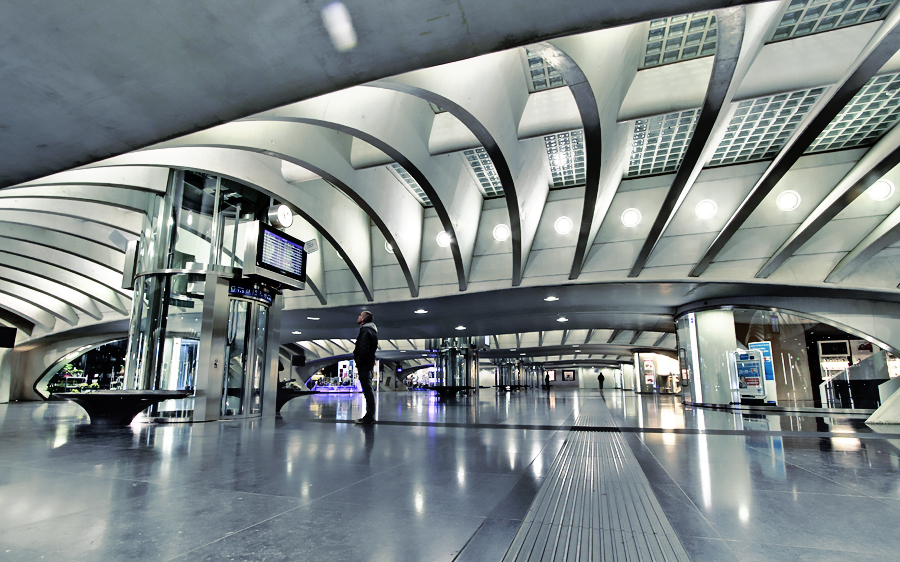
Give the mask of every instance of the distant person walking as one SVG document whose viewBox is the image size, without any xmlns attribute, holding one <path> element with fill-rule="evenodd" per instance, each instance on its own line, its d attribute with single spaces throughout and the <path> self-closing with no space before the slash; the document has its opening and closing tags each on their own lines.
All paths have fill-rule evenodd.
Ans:
<svg viewBox="0 0 900 562">
<path fill-rule="evenodd" d="M 360 424 L 371 424 L 375 422 L 375 414 L 376 408 L 374 394 L 372 386 L 373 372 L 378 341 L 377 328 L 373 321 L 374 317 L 371 312 L 365 310 L 360 313 L 357 322 L 360 327 L 359 333 L 357 337 L 353 354 L 365 400 L 366 410 L 362 418 L 356 421 Z"/>
<path fill-rule="evenodd" d="M 599 372 L 597 379 L 598 379 L 599 387 L 602 393 L 603 390 L 605 378 L 602 372 L 600 374 Z"/>
<path fill-rule="evenodd" d="M 545 390 L 549 391 L 550 389 L 550 376 L 548 372 L 546 375 L 545 373 Z"/>
</svg>

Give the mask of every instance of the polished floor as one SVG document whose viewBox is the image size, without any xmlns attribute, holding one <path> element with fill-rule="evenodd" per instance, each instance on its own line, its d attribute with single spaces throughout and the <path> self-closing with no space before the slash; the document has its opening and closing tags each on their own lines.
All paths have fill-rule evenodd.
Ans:
<svg viewBox="0 0 900 562">
<path fill-rule="evenodd" d="M 424 391 L 379 395 L 379 425 L 357 427 L 350 422 L 360 415 L 361 396 L 308 396 L 291 401 L 275 419 L 188 425 L 133 424 L 130 428 L 93 430 L 79 407 L 68 403 L 17 403 L 0 405 L 0 560 L 31 561 L 164 561 L 426 561 L 431 560 L 502 561 L 578 418 L 609 410 L 607 421 L 571 432 L 594 431 L 620 433 L 639 464 L 662 510 L 692 560 L 896 561 L 900 543 L 900 426 L 874 432 L 863 423 L 864 416 L 765 415 L 684 409 L 673 397 L 581 389 L 496 394 L 483 388 L 479 397 L 442 402 Z"/>
</svg>

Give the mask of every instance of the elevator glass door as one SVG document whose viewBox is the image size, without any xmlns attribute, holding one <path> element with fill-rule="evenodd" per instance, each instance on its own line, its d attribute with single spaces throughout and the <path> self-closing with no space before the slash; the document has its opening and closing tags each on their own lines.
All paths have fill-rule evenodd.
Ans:
<svg viewBox="0 0 900 562">
<path fill-rule="evenodd" d="M 223 375 L 223 389 L 220 415 L 224 418 L 255 416 L 261 414 L 262 392 L 262 383 L 265 371 L 266 344 L 268 312 L 266 305 L 240 299 L 231 299 L 229 303 L 229 313 L 226 348 L 226 368 Z"/>
</svg>

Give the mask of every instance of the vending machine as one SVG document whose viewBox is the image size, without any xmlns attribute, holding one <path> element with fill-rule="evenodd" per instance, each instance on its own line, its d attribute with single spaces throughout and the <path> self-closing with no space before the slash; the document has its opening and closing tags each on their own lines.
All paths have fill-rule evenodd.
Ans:
<svg viewBox="0 0 900 562">
<path fill-rule="evenodd" d="M 742 403 L 775 403 L 775 397 L 773 391 L 772 399 L 768 401 L 767 382 L 765 375 L 763 353 L 759 350 L 737 350 L 730 353 L 729 364 L 733 371 L 732 381 L 736 378 L 740 397 Z"/>
</svg>

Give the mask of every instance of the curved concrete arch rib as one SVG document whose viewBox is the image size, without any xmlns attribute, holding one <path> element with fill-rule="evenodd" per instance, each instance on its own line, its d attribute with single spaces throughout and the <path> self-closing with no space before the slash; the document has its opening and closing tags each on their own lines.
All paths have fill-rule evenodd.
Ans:
<svg viewBox="0 0 900 562">
<path fill-rule="evenodd" d="M 15 224 L 0 222 L 0 238 L 8 238 L 33 243 L 39 246 L 51 249 L 65 248 L 67 252 L 73 254 L 111 269 L 121 272 L 123 267 L 124 253 L 110 245 L 105 245 L 89 238 L 55 230 L 50 230 L 24 223 Z"/>
<path fill-rule="evenodd" d="M 715 149 L 717 138 L 713 133 L 715 129 L 727 126 L 730 113 L 730 103 L 736 92 L 741 79 L 734 80 L 742 47 L 745 25 L 745 11 L 743 7 L 715 10 L 718 31 L 715 58 L 705 98 L 695 128 L 676 174 L 642 247 L 629 273 L 628 277 L 637 277 L 643 269 L 703 168 L 711 151 Z M 744 73 L 750 64 L 744 60 Z"/>
<path fill-rule="evenodd" d="M 543 165 L 543 144 L 536 142 L 518 141 L 518 124 L 529 95 L 519 54 L 515 49 L 421 70 L 367 84 L 369 87 L 390 89 L 413 95 L 434 103 L 447 110 L 470 130 L 488 153 L 502 184 L 509 214 L 512 248 L 512 286 L 520 285 L 541 216 L 549 191 L 549 184 Z"/>
<path fill-rule="evenodd" d="M 868 187 L 900 163 L 900 129 L 894 127 L 860 159 L 831 192 L 810 214 L 758 271 L 756 278 L 766 278 L 774 272 L 819 231 L 857 198 L 865 192 Z M 860 259 L 867 259 L 882 249 L 871 253 L 861 243 L 836 266 L 826 279 L 827 282 L 837 282 L 851 272 L 844 269 L 853 263 L 853 270 L 861 264 Z M 849 262 L 850 254 L 854 255 Z M 869 241 L 876 242 L 877 238 Z M 843 274 L 838 272 L 845 270 Z"/>
<path fill-rule="evenodd" d="M 124 186 L 116 186 L 81 184 L 61 184 L 57 185 L 38 185 L 8 188 L 0 191 L 0 204 L 7 199 L 24 200 L 30 199 L 43 200 L 48 199 L 95 203 L 141 213 L 146 211 L 152 193 L 135 188 Z"/>
<path fill-rule="evenodd" d="M 100 319 L 101 315 L 94 302 L 100 303 L 121 314 L 128 315 L 130 310 L 130 298 L 120 291 L 116 291 L 99 281 L 90 274 L 100 266 L 90 267 L 90 262 L 64 253 L 17 240 L 3 239 L 1 243 L 3 248 L 0 252 L 0 266 L 6 269 L 21 271 L 64 287 L 66 291 L 82 295 L 90 302 L 75 305 L 96 319 Z M 73 304 L 83 302 L 73 293 L 69 299 Z M 108 276 L 117 279 L 121 286 L 121 272 Z M 32 249 L 38 250 L 33 254 L 22 253 Z"/>
<path fill-rule="evenodd" d="M 829 283 L 838 283 L 850 275 L 866 262 L 875 256 L 882 250 L 900 241 L 900 208 L 897 208 L 889 215 L 858 244 L 842 258 L 825 279 Z"/>
<path fill-rule="evenodd" d="M 16 228 L 32 226 L 36 223 L 40 224 L 39 229 L 46 232 L 55 232 L 82 239 L 116 250 L 124 254 L 128 239 L 117 229 L 103 224 L 95 223 L 71 217 L 54 215 L 51 220 L 45 220 L 45 214 L 38 212 L 24 212 L 20 210 L 6 210 L 0 209 L 0 224 L 9 225 Z"/>
<path fill-rule="evenodd" d="M 460 291 L 466 289 L 479 222 L 471 217 L 480 217 L 483 196 L 460 158 L 435 158 L 430 154 L 427 141 L 435 114 L 423 99 L 392 90 L 358 87 L 270 111 L 246 120 L 285 121 L 310 124 L 339 131 L 360 139 L 372 145 L 400 164 L 419 184 L 429 197 L 444 229 L 452 238 L 451 249 L 456 266 Z M 419 258 L 422 247 L 417 247 L 411 258 Z M 387 216 L 383 219 L 390 225 L 394 222 L 394 216 Z M 418 280 L 418 259 L 416 259 L 414 276 Z M 403 216 L 403 208 L 396 208 L 395 213 Z M 421 236 L 415 240 L 421 245 Z"/>
<path fill-rule="evenodd" d="M 47 332 L 51 331 L 55 325 L 56 321 L 56 317 L 42 309 L 30 303 L 4 292 L 0 292 L 0 308 L 4 309 L 17 316 L 24 319 L 33 325 L 42 329 Z"/>
<path fill-rule="evenodd" d="M 16 185 L 12 189 L 27 188 L 41 186 L 52 186 L 63 189 L 67 186 L 82 185 L 121 187 L 163 194 L 165 193 L 168 179 L 167 171 L 148 166 L 128 168 L 109 168 L 99 167 L 95 164 L 90 166 L 66 171 Z"/>
<path fill-rule="evenodd" d="M 142 215 L 135 212 L 122 209 L 112 211 L 109 206 L 87 201 L 80 201 L 46 198 L 40 199 L 24 198 L 0 197 L 0 214 L 9 211 L 21 213 L 35 218 L 32 222 L 55 222 L 58 218 L 73 219 L 86 222 L 94 223 L 128 233 L 134 236 L 139 236 L 142 224 Z"/>
<path fill-rule="evenodd" d="M 586 75 L 573 58 L 560 48 L 552 43 L 544 42 L 529 48 L 551 64 L 561 74 L 574 98 L 580 115 L 584 131 L 585 173 L 585 189 L 582 212 L 575 252 L 569 278 L 576 279 L 580 274 L 585 262 L 594 214 L 600 187 L 603 142 L 599 107 L 592 87 Z"/>
<path fill-rule="evenodd" d="M 697 277 L 703 274 L 733 236 L 770 192 L 845 106 L 900 48 L 900 11 L 895 11 L 888 16 L 856 61 L 850 74 L 837 88 L 831 98 L 826 101 L 799 134 L 787 144 L 768 167 L 691 271 L 688 276 Z"/>
<path fill-rule="evenodd" d="M 599 123 L 599 141 L 592 150 L 597 170 L 596 189 L 593 194 L 587 182 L 576 251 L 569 277 L 574 280 L 579 276 L 622 178 L 628 158 L 625 135 L 629 126 L 617 123 L 619 111 L 629 85 L 636 75 L 646 37 L 643 33 L 644 25 L 631 25 L 547 41 L 568 57 L 581 71 L 582 76 L 575 75 L 571 78 L 579 86 L 571 89 L 582 117 L 586 136 L 590 122 L 585 120 L 588 102 L 584 90 L 589 87 L 596 107 L 596 119 Z M 565 76 L 567 83 L 571 77 Z M 590 196 L 594 202 L 587 201 Z"/>
<path fill-rule="evenodd" d="M 94 300 L 87 295 L 81 293 L 55 280 L 42 277 L 24 270 L 4 267 L 0 269 L 0 280 L 24 286 L 62 302 L 72 309 L 77 309 L 98 321 L 102 317 L 99 308 Z M 68 320 L 72 319 L 72 315 L 67 315 Z M 4 256 L 0 252 L 0 261 Z M 77 325 L 78 320 L 76 316 L 74 320 Z M 69 313 L 68 309 L 63 312 Z"/>
<path fill-rule="evenodd" d="M 0 293 L 19 300 L 44 312 L 54 318 L 59 319 L 71 326 L 77 325 L 78 317 L 74 310 L 67 304 L 49 295 L 26 286 L 0 279 Z M 51 323 L 41 322 L 49 326 L 48 330 L 55 326 L 55 320 Z"/>
<path fill-rule="evenodd" d="M 213 139 L 187 138 L 178 140 L 189 146 L 149 149 L 110 159 L 104 165 L 126 166 L 131 165 L 153 165 L 189 169 L 220 175 L 251 185 L 287 204 L 308 221 L 340 252 L 368 300 L 373 300 L 369 217 L 366 212 L 323 180 L 314 180 L 295 185 L 287 183 L 281 174 L 281 157 L 288 159 L 286 154 L 258 148 L 259 142 L 249 139 L 238 130 L 232 132 L 245 140 L 229 145 L 225 138 Z M 298 133 L 295 127 L 308 127 L 314 134 L 318 129 L 303 125 L 284 123 L 276 124 L 290 129 L 272 136 L 287 144 L 301 144 L 299 139 L 291 139 L 289 133 Z M 261 123 L 234 123 L 223 127 L 248 128 L 260 128 Z M 302 143 L 327 142 L 319 136 Z M 302 165 L 296 158 L 290 157 L 291 162 Z M 212 134 L 226 136 L 222 130 Z"/>
</svg>

